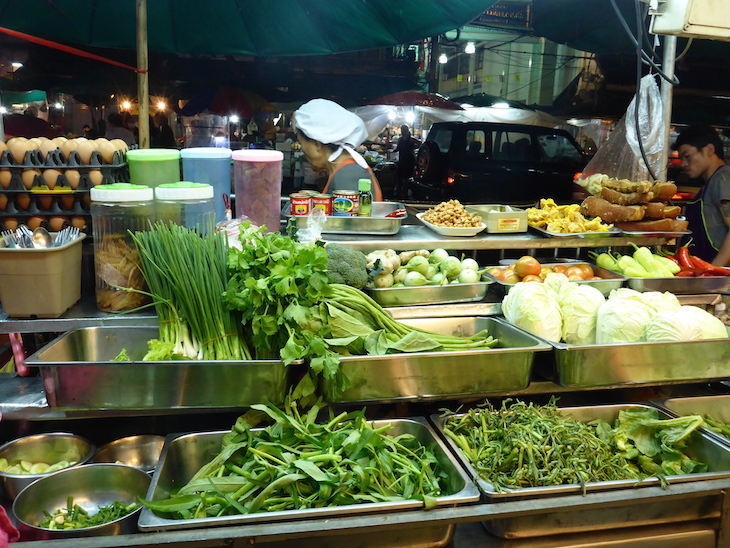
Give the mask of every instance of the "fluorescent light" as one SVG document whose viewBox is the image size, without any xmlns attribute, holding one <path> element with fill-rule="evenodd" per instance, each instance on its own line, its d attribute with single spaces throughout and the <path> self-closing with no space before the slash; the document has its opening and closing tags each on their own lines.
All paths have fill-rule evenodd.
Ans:
<svg viewBox="0 0 730 548">
<path fill-rule="evenodd" d="M 415 115 L 413 111 L 410 111 L 406 113 L 405 118 L 406 122 L 410 124 L 412 124 L 415 120 Z"/>
<path fill-rule="evenodd" d="M 443 53 L 439 56 L 438 61 L 441 64 L 445 64 L 448 62 L 448 58 L 446 54 L 444 53 Z"/>
<path fill-rule="evenodd" d="M 12 62 L 11 65 L 16 70 L 22 67 L 23 67 L 23 63 L 19 62 Z"/>
<path fill-rule="evenodd" d="M 510 106 L 507 102 L 501 101 L 499 102 L 497 102 L 492 105 L 493 108 L 505 109 L 510 108 Z"/>
<path fill-rule="evenodd" d="M 388 119 L 392 121 L 393 120 L 396 118 L 396 112 L 392 109 L 388 111 Z"/>
<path fill-rule="evenodd" d="M 466 54 L 474 54 L 476 50 L 475 49 L 475 43 L 470 41 L 469 43 L 468 41 L 464 51 L 465 51 Z"/>
<path fill-rule="evenodd" d="M 55 102 L 57 103 L 54 103 L 54 108 L 58 109 L 62 109 L 63 108 L 63 104 L 59 102 Z"/>
<path fill-rule="evenodd" d="M 4 114 L 8 112 L 6 107 L 2 106 L 0 106 L 0 114 Z"/>
</svg>

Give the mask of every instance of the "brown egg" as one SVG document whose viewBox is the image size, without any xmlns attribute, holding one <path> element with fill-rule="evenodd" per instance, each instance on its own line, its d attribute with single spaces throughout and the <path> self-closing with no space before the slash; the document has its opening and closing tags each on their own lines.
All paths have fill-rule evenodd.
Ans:
<svg viewBox="0 0 730 548">
<path fill-rule="evenodd" d="M 0 169 L 0 185 L 4 189 L 8 189 L 10 185 L 12 178 L 12 172 L 8 169 Z"/>
<path fill-rule="evenodd" d="M 75 195 L 71 194 L 63 194 L 60 198 L 61 205 L 63 209 L 69 211 L 73 209 L 75 200 Z"/>
<path fill-rule="evenodd" d="M 9 217 L 4 220 L 4 228 L 7 230 L 16 230 L 19 224 L 17 219 L 15 218 Z"/>
<path fill-rule="evenodd" d="M 60 148 L 54 141 L 47 139 L 41 143 L 39 150 L 44 160 L 48 160 L 47 159 L 50 153 L 54 152 Z"/>
<path fill-rule="evenodd" d="M 27 226 L 32 230 L 39 227 L 43 223 L 46 221 L 46 217 L 37 216 L 33 216 L 27 219 Z"/>
<path fill-rule="evenodd" d="M 60 148 L 62 144 L 66 142 L 68 138 L 60 136 L 52 139 L 51 140 Z"/>
<path fill-rule="evenodd" d="M 20 137 L 16 137 L 12 138 L 8 141 L 8 148 L 10 151 L 16 164 L 20 165 L 24 163 L 27 151 L 31 149 L 28 140 Z"/>
<path fill-rule="evenodd" d="M 43 171 L 42 176 L 45 183 L 50 190 L 54 189 L 58 181 L 59 176 L 61 176 L 62 172 L 58 170 L 54 169 L 47 169 Z"/>
<path fill-rule="evenodd" d="M 75 190 L 78 188 L 80 180 L 80 174 L 78 170 L 72 169 L 67 169 L 64 173 L 70 187 Z"/>
<path fill-rule="evenodd" d="M 41 171 L 37 169 L 24 169 L 21 175 L 22 182 L 26 189 L 30 189 L 33 185 L 37 177 L 41 175 Z"/>
<path fill-rule="evenodd" d="M 3 211 L 6 209 L 9 199 L 7 195 L 3 193 L 0 193 L 0 210 Z"/>
<path fill-rule="evenodd" d="M 103 175 L 101 170 L 96 169 L 92 169 L 88 171 L 88 176 L 92 186 L 96 186 L 101 184 L 103 180 Z"/>
<path fill-rule="evenodd" d="M 77 140 L 78 144 L 77 145 L 76 151 L 82 164 L 87 165 L 91 162 L 92 155 L 95 150 L 95 146 L 94 142 L 85 139 L 84 141 L 78 142 L 78 138 Z"/>
<path fill-rule="evenodd" d="M 126 142 L 121 139 L 113 139 L 109 142 L 114 146 L 115 150 L 120 150 L 125 151 L 129 148 Z"/>
<path fill-rule="evenodd" d="M 15 203 L 19 209 L 24 210 L 28 210 L 30 206 L 31 202 L 31 198 L 29 194 L 25 193 L 22 193 L 17 195 Z"/>
<path fill-rule="evenodd" d="M 77 228 L 82 231 L 86 231 L 86 219 L 80 216 L 75 216 L 71 218 L 71 225 Z"/>
<path fill-rule="evenodd" d="M 28 145 L 29 149 L 34 150 L 35 150 L 39 149 L 42 142 L 41 138 L 38 137 L 28 138 Z"/>
<path fill-rule="evenodd" d="M 69 161 L 72 151 L 77 149 L 79 143 L 75 140 L 68 140 L 63 143 L 60 147 L 64 157 L 67 162 Z"/>
<path fill-rule="evenodd" d="M 53 204 L 53 196 L 48 194 L 38 194 L 36 198 L 37 203 L 39 208 L 43 210 L 50 210 Z"/>
<path fill-rule="evenodd" d="M 109 164 L 113 163 L 114 157 L 115 147 L 107 140 L 103 138 L 96 139 L 96 146 L 98 151 L 99 151 L 103 161 L 105 164 Z"/>
<path fill-rule="evenodd" d="M 54 216 L 49 219 L 49 223 L 51 231 L 57 232 L 64 228 L 64 223 L 70 223 L 70 220 L 66 217 L 62 217 Z"/>
</svg>

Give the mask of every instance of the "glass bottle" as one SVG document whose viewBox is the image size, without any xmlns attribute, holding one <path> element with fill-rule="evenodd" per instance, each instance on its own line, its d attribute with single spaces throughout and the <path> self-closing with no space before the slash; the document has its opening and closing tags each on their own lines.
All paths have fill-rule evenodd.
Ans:
<svg viewBox="0 0 730 548">
<path fill-rule="evenodd" d="M 358 179 L 358 187 L 360 196 L 359 203 L 358 216 L 371 216 L 372 212 L 372 203 L 373 199 L 371 189 L 372 184 L 370 179 Z"/>
</svg>

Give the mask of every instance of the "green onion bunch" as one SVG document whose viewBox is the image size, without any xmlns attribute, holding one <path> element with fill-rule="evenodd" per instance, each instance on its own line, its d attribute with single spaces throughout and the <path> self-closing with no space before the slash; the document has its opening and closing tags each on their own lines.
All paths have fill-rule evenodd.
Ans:
<svg viewBox="0 0 730 548">
<path fill-rule="evenodd" d="M 214 232 L 202 235 L 194 231 L 172 223 L 166 224 L 160 221 L 150 225 L 150 230 L 132 234 L 140 256 L 142 271 L 154 301 L 160 324 L 160 339 L 155 343 L 150 342 L 150 351 L 144 359 L 251 360 L 251 353 L 240 332 L 240 319 L 225 306 L 223 296 L 228 280 L 227 257 L 228 253 L 227 242 L 224 234 Z"/>
</svg>

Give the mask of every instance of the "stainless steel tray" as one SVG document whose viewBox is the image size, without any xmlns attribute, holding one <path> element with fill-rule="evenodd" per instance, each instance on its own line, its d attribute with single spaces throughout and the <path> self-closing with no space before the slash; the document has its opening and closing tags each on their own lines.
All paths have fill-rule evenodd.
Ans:
<svg viewBox="0 0 730 548">
<path fill-rule="evenodd" d="M 620 288 L 628 278 L 622 274 L 599 267 L 594 263 L 587 261 L 579 261 L 574 264 L 589 264 L 594 269 L 594 273 L 602 278 L 601 280 L 594 280 L 572 281 L 571 283 L 583 284 L 592 286 L 600 290 L 604 296 L 608 296 L 612 290 Z M 495 287 L 500 288 L 502 292 L 507 293 L 514 284 L 507 283 L 498 279 L 487 272 L 484 274 L 496 282 Z M 544 263 L 543 266 L 552 267 L 557 265 L 574 266 L 573 263 Z"/>
<path fill-rule="evenodd" d="M 405 206 L 398 202 L 373 202 L 371 216 L 327 216 L 322 229 L 322 233 L 331 234 L 344 234 L 348 235 L 355 234 L 395 235 L 399 230 L 403 220 L 407 218 L 407 212 L 394 218 L 385 216 L 399 209 L 405 210 Z M 307 228 L 310 216 L 292 216 L 290 210 L 291 204 L 287 201 L 283 207 L 282 212 L 283 217 L 296 219 L 296 226 L 301 229 Z"/>
<path fill-rule="evenodd" d="M 665 477 L 668 484 L 721 479 L 730 477 L 730 449 L 703 432 L 698 431 L 692 434 L 688 440 L 686 453 L 692 458 L 708 465 L 708 472 Z M 431 420 L 461 464 L 474 480 L 486 499 L 492 501 L 512 499 L 522 499 L 560 495 L 582 493 L 584 488 L 579 484 L 524 488 L 499 492 L 494 486 L 479 475 L 455 443 L 443 433 L 444 423 L 442 416 L 432 415 Z M 632 408 L 650 408 L 654 406 L 642 404 L 616 404 L 608 405 L 561 408 L 561 412 L 585 423 L 598 419 L 601 419 L 612 424 L 618 417 L 620 411 Z M 585 491 L 590 492 L 661 485 L 659 478 L 651 477 L 638 481 L 634 479 L 600 482 L 585 483 Z M 659 415 L 660 419 L 674 418 L 660 408 Z"/>
<path fill-rule="evenodd" d="M 267 401 L 278 403 L 283 401 L 287 388 L 287 369 L 281 361 L 270 360 L 250 361 L 140 361 L 147 350 L 147 341 L 158 336 L 157 327 L 89 327 L 73 330 L 62 335 L 29 357 L 25 362 L 28 366 L 39 367 L 49 406 L 67 409 L 145 409 L 242 407 Z M 123 348 L 133 361 L 127 362 L 112 361 Z"/>
<path fill-rule="evenodd" d="M 717 293 L 727 293 L 730 289 L 730 276 L 708 276 L 706 277 L 683 277 L 661 278 L 628 278 L 628 287 L 637 291 L 656 291 L 663 292 L 668 291 L 675 294 L 694 294 Z"/>
<path fill-rule="evenodd" d="M 704 417 L 709 415 L 713 418 L 728 424 L 730 424 L 730 395 L 710 395 L 705 396 L 670 398 L 650 402 L 662 410 L 673 416 L 677 417 L 698 414 Z M 726 446 L 730 446 L 730 439 L 716 433 L 704 427 L 703 430 L 709 436 Z"/>
<path fill-rule="evenodd" d="M 194 474 L 220 451 L 222 438 L 228 431 L 168 435 L 146 497 L 147 500 L 160 500 L 168 497 L 173 490 L 178 489 L 190 480 Z M 138 524 L 141 531 L 154 531 L 291 520 L 339 516 L 422 508 L 423 502 L 416 500 L 326 507 L 301 510 L 277 511 L 186 520 L 175 520 L 159 517 L 146 507 L 142 511 Z M 436 499 L 438 506 L 453 506 L 479 500 L 479 492 L 442 441 L 423 417 L 372 421 L 375 429 L 392 423 L 389 434 L 396 435 L 410 433 L 433 451 L 445 474 L 444 494 Z"/>
<path fill-rule="evenodd" d="M 347 356 L 340 359 L 340 367 L 350 380 L 351 384 L 335 401 L 350 402 L 422 401 L 461 397 L 477 397 L 500 391 L 525 389 L 529 384 L 535 353 L 551 350 L 548 344 L 498 318 L 490 317 L 441 317 L 400 320 L 405 324 L 442 334 L 470 335 L 485 329 L 500 342 L 495 348 L 468 351 L 389 354 L 380 356 Z M 327 382 L 323 380 L 321 388 L 327 390 Z"/>
<path fill-rule="evenodd" d="M 645 342 L 597 345 L 570 345 L 563 343 L 545 341 L 554 346 L 555 370 L 555 382 L 566 387 L 593 387 L 651 383 L 658 384 L 685 381 L 706 381 L 730 378 L 730 342 L 727 338 L 684 342 Z"/>
<path fill-rule="evenodd" d="M 621 230 L 621 232 L 624 236 L 633 237 L 659 237 L 674 238 L 682 236 L 691 235 L 692 231 L 690 230 L 678 232 L 668 232 L 646 231 L 627 231 Z"/>
<path fill-rule="evenodd" d="M 449 284 L 441 286 L 399 287 L 367 289 L 368 294 L 383 307 L 431 304 L 442 304 L 464 302 L 480 301 L 485 297 L 490 285 L 494 282 L 494 278 L 483 276 L 484 281 L 476 283 L 469 283 Z"/>
<path fill-rule="evenodd" d="M 608 231 L 596 232 L 561 233 L 551 232 L 541 228 L 536 227 L 528 224 L 529 228 L 545 237 L 554 238 L 598 238 L 614 236 L 622 233 L 621 230 L 615 227 L 610 228 Z"/>
</svg>

